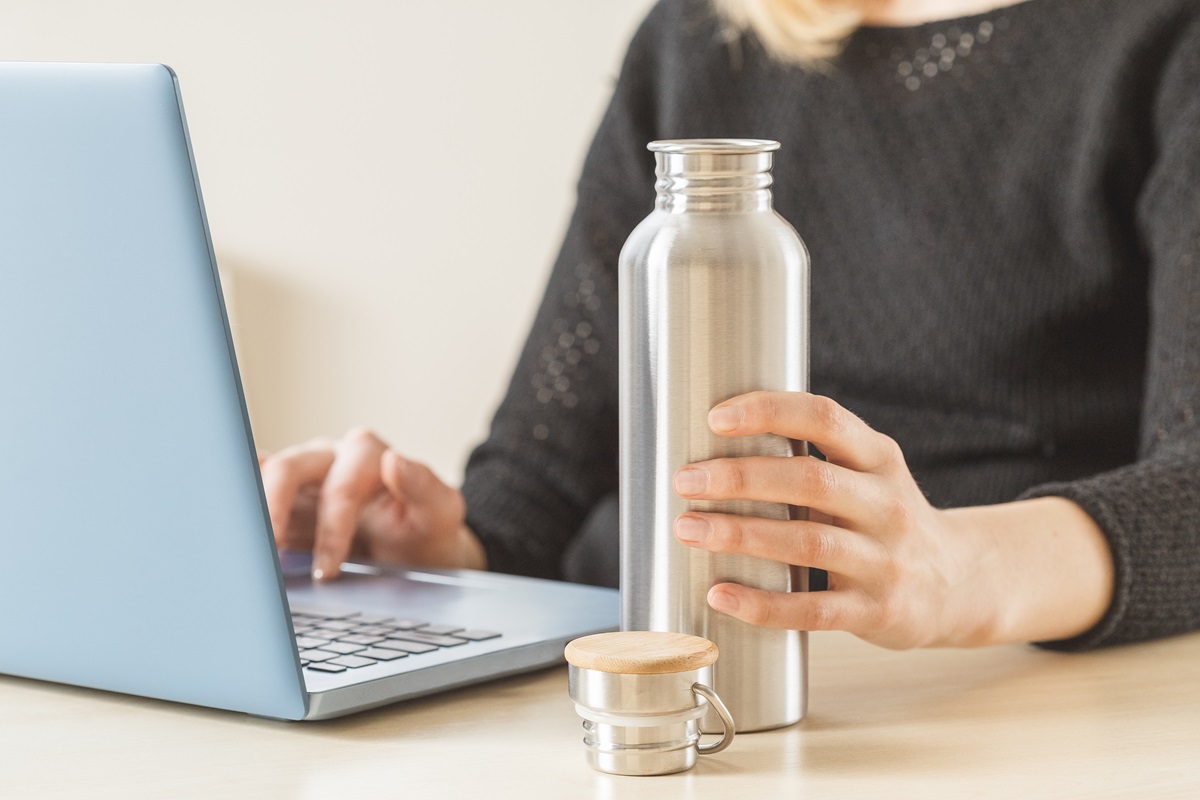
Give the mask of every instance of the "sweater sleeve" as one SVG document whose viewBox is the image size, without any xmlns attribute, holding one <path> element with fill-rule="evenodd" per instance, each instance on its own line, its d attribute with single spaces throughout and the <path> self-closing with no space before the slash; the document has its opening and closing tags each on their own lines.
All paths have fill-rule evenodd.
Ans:
<svg viewBox="0 0 1200 800">
<path fill-rule="evenodd" d="M 613 97 L 587 155 L 577 190 L 577 203 L 544 296 L 506 394 L 492 422 L 489 435 L 469 458 L 463 487 L 469 526 L 482 540 L 491 570 L 553 578 L 559 576 L 563 551 L 595 504 L 616 490 L 618 475 L 617 260 L 625 238 L 653 206 L 653 160 L 645 145 L 653 139 L 654 36 L 659 14 L 657 8 L 637 32 L 625 59 Z"/>
<path fill-rule="evenodd" d="M 1161 637 L 1200 629 L 1200 420 L 1196 419 L 1200 404 L 1200 94 L 1194 90 L 1200 79 L 1200 25 L 1181 33 L 1160 82 L 1155 102 L 1155 162 L 1143 187 L 1137 208 L 1139 232 L 1149 259 L 1148 297 L 1150 317 L 1139 460 L 1122 468 L 1082 480 L 1036 487 L 1024 496 L 1058 495 L 1075 501 L 1095 519 L 1108 538 L 1116 566 L 1113 602 L 1098 626 L 1074 639 L 1042 644 L 1053 649 L 1076 650 Z"/>
</svg>

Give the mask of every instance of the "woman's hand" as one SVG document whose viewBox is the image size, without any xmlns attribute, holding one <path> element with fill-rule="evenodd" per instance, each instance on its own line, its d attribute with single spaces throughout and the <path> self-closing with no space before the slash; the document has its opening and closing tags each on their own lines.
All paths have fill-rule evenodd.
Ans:
<svg viewBox="0 0 1200 800">
<path fill-rule="evenodd" d="M 772 457 L 718 459 L 690 465 L 676 473 L 675 489 L 683 498 L 701 500 L 756 500 L 804 506 L 815 512 L 808 521 L 773 520 L 715 513 L 689 512 L 678 517 L 675 536 L 686 545 L 715 552 L 736 553 L 829 571 L 829 591 L 810 593 L 773 593 L 726 582 L 712 587 L 707 598 L 713 608 L 752 624 L 807 630 L 842 629 L 889 648 L 974 644 L 1065 637 L 1085 630 L 1101 618 L 1111 592 L 1111 557 L 1100 531 L 1081 508 L 1061 498 L 1045 498 L 1006 505 L 946 511 L 934 508 L 925 498 L 908 469 L 898 444 L 828 398 L 805 393 L 755 392 L 718 405 L 709 415 L 710 429 L 723 436 L 745 436 L 770 433 L 814 443 L 828 459 Z M 1076 586 L 1053 573 L 1066 562 L 1087 572 Z"/>
<path fill-rule="evenodd" d="M 312 550 L 314 554 L 313 578 L 328 580 L 339 575 L 341 562 L 352 553 L 377 561 L 447 567 L 486 568 L 482 545 L 465 525 L 465 507 L 461 492 L 444 484 L 427 466 L 403 458 L 371 431 L 358 428 L 339 440 L 317 439 L 260 458 L 262 476 L 276 542 L 280 548 Z"/>
</svg>

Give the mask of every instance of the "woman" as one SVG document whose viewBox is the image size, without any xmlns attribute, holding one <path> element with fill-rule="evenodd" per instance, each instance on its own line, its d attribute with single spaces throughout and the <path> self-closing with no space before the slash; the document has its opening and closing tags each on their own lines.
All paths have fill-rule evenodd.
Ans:
<svg viewBox="0 0 1200 800">
<path fill-rule="evenodd" d="M 1076 650 L 1200 628 L 1200 486 L 1200 149 L 1200 7 L 1189 0 L 887 0 L 832 3 L 800 0 L 662 0 L 637 33 L 579 182 L 579 202 L 530 338 L 487 440 L 472 455 L 461 494 L 366 431 L 281 451 L 262 465 L 273 521 L 281 545 L 315 547 L 316 578 L 330 579 L 352 545 L 371 558 L 559 576 L 566 549 L 616 552 L 616 534 L 608 520 L 617 476 L 615 263 L 622 242 L 651 206 L 652 164 L 644 145 L 653 139 L 733 136 L 777 139 L 775 207 L 800 230 L 813 256 L 812 394 L 757 393 L 729 400 L 711 411 L 709 427 L 729 437 L 770 432 L 813 442 L 828 460 L 714 461 L 681 469 L 674 486 L 684 498 L 782 500 L 824 512 L 829 522 L 775 521 L 688 512 L 674 532 L 688 546 L 753 555 L 828 570 L 828 592 L 778 595 L 722 583 L 708 593 L 712 607 L 751 623 L 805 629 L 843 629 L 890 648 L 1034 641 Z"/>
</svg>

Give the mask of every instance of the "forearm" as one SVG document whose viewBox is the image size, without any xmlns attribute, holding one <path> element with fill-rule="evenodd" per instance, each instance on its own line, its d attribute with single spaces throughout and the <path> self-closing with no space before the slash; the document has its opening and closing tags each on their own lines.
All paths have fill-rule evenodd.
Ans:
<svg viewBox="0 0 1200 800">
<path fill-rule="evenodd" d="M 1114 564 L 1109 545 L 1096 522 L 1075 503 L 1060 497 L 1044 497 L 1003 504 L 944 511 L 959 533 L 964 578 L 948 609 L 955 618 L 951 623 L 958 644 L 975 645 L 1068 639 L 1090 630 L 1104 615 L 1113 597 Z"/>
</svg>

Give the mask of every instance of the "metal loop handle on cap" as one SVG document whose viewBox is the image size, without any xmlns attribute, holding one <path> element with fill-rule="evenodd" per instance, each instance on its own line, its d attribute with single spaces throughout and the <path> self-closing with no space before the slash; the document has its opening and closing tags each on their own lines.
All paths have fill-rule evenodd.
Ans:
<svg viewBox="0 0 1200 800">
<path fill-rule="evenodd" d="M 699 682 L 692 685 L 692 691 L 707 700 L 716 711 L 722 723 L 723 731 L 721 739 L 714 743 L 697 745 L 698 752 L 702 755 L 716 754 L 724 750 L 731 744 L 736 732 L 733 718 L 725 705 L 712 689 Z"/>
</svg>

